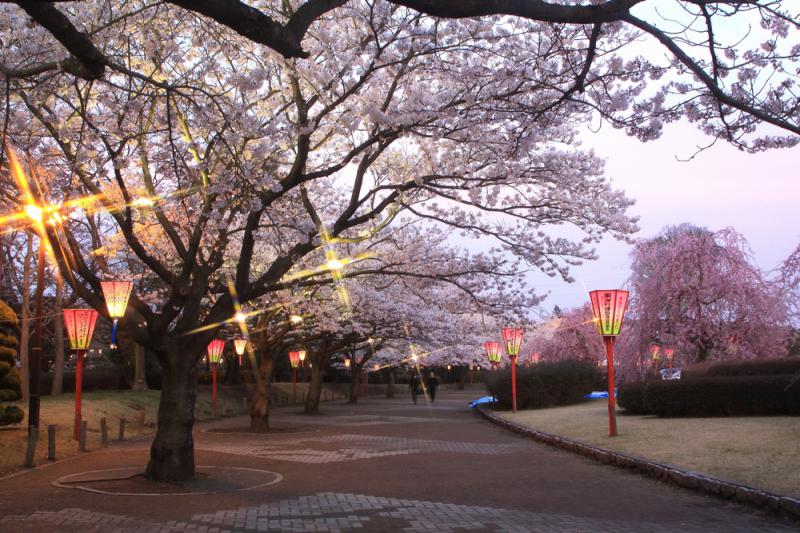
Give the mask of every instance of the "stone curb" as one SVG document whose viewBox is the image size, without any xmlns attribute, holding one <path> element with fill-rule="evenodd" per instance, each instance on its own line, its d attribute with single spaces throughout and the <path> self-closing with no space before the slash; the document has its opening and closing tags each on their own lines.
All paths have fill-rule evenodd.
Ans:
<svg viewBox="0 0 800 533">
<path fill-rule="evenodd" d="M 597 447 L 578 441 L 541 431 L 514 423 L 477 406 L 475 410 L 483 417 L 494 424 L 542 443 L 581 455 L 605 464 L 631 469 L 645 475 L 680 487 L 694 490 L 721 498 L 731 500 L 765 510 L 787 514 L 793 518 L 800 519 L 800 499 L 784 495 L 776 494 L 737 483 L 727 481 L 697 472 L 682 470 L 677 467 Z"/>
</svg>

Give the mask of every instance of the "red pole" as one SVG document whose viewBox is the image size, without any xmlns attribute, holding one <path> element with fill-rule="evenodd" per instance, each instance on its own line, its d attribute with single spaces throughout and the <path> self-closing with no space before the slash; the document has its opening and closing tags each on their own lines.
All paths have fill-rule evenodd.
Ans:
<svg viewBox="0 0 800 533">
<path fill-rule="evenodd" d="M 76 374 L 75 389 L 75 410 L 74 433 L 74 439 L 79 441 L 80 437 L 81 416 L 82 392 L 82 378 L 83 360 L 84 350 L 77 350 Z"/>
<path fill-rule="evenodd" d="M 517 357 L 511 357 L 511 366 L 512 388 L 512 412 L 515 413 L 517 412 L 517 404 L 516 381 L 516 365 Z"/>
<path fill-rule="evenodd" d="M 296 402 L 296 368 L 292 367 L 292 375 L 293 395 L 293 403 Z"/>
<path fill-rule="evenodd" d="M 613 351 L 614 339 L 612 335 L 603 337 L 606 350 L 607 360 L 608 384 L 608 403 L 609 425 L 609 437 L 617 436 L 617 430 L 615 408 L 615 386 L 614 363 L 614 349 Z"/>
<path fill-rule="evenodd" d="M 217 393 L 217 364 L 212 364 L 212 416 L 216 417 Z"/>
</svg>

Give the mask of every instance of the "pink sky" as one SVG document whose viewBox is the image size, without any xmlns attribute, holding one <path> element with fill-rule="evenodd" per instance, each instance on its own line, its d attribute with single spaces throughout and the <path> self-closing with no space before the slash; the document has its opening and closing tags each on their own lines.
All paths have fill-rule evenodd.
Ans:
<svg viewBox="0 0 800 533">
<path fill-rule="evenodd" d="M 607 160 L 606 174 L 612 179 L 614 185 L 637 202 L 629 212 L 640 217 L 638 238 L 653 236 L 665 226 L 688 222 L 714 230 L 731 226 L 746 237 L 759 267 L 768 271 L 789 255 L 800 240 L 800 182 L 797 178 L 797 163 L 800 159 L 800 148 L 755 154 L 741 152 L 722 142 L 699 154 L 692 161 L 680 162 L 676 158 L 686 159 L 694 153 L 695 146 L 707 144 L 707 140 L 689 124 L 679 124 L 668 127 L 661 139 L 645 144 L 605 125 L 598 133 L 587 133 L 583 142 Z M 562 307 L 573 307 L 586 301 L 585 289 L 616 288 L 628 277 L 630 245 L 607 239 L 597 247 L 599 259 L 572 270 L 577 283 L 569 284 L 541 275 L 531 278 L 537 289 L 552 292 L 543 305 L 548 311 L 556 304 Z"/>
</svg>

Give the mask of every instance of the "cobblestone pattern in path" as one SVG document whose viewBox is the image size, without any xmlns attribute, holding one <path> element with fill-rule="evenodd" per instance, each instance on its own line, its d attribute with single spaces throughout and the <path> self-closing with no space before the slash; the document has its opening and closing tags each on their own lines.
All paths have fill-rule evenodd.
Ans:
<svg viewBox="0 0 800 533">
<path fill-rule="evenodd" d="M 63 532 L 150 533 L 282 531 L 296 533 L 306 532 L 383 531 L 421 532 L 490 531 L 509 533 L 538 532 L 634 532 L 663 533 L 676 531 L 676 527 L 649 522 L 618 521 L 561 514 L 539 513 L 506 509 L 340 493 L 321 493 L 254 506 L 195 515 L 185 522 L 174 521 L 162 524 L 81 509 L 66 509 L 56 512 L 37 511 L 29 515 L 11 515 L 0 520 L 0 529 L 24 533 L 46 529 Z M 740 529 L 725 526 L 724 532 L 753 531 L 745 525 Z M 681 526 L 680 531 L 696 532 L 709 530 Z M 776 529 L 762 531 L 782 531 Z"/>
<path fill-rule="evenodd" d="M 208 451 L 260 457 L 283 461 L 313 464 L 320 464 L 432 452 L 463 453 L 485 455 L 496 455 L 529 451 L 532 449 L 524 443 L 498 444 L 402 438 L 396 437 L 352 434 L 318 436 L 272 441 L 268 444 L 252 439 L 237 439 L 226 442 L 218 441 L 202 442 L 197 444 L 197 448 Z M 316 449 L 310 445 L 322 445 L 321 448 L 333 447 L 335 449 Z"/>
</svg>

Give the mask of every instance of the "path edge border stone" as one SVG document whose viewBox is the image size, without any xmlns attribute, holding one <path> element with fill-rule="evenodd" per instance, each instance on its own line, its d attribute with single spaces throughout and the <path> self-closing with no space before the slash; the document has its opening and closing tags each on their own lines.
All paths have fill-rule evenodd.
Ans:
<svg viewBox="0 0 800 533">
<path fill-rule="evenodd" d="M 693 490 L 727 500 L 731 500 L 763 510 L 785 514 L 795 519 L 800 519 L 800 499 L 786 495 L 777 494 L 738 483 L 721 479 L 702 473 L 681 469 L 674 466 L 594 446 L 575 440 L 542 431 L 510 421 L 491 412 L 480 406 L 476 406 L 475 411 L 486 420 L 505 429 L 548 445 L 586 457 L 601 463 L 636 471 L 646 476 L 683 488 Z"/>
</svg>

